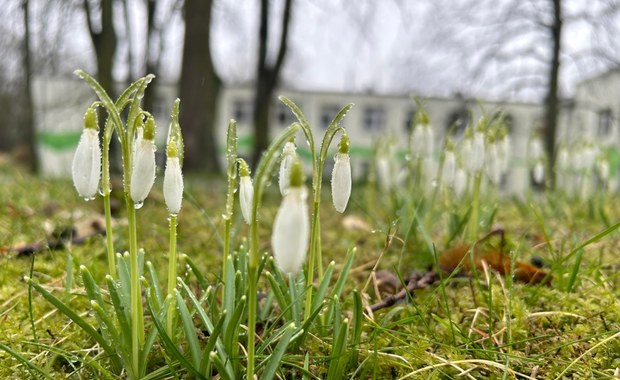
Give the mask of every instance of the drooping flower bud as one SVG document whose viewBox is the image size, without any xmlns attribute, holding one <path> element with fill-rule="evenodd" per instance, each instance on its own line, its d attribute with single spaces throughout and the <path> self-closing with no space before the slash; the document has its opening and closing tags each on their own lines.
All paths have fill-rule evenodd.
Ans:
<svg viewBox="0 0 620 380">
<path fill-rule="evenodd" d="M 296 158 L 291 166 L 290 175 L 290 186 L 284 197 L 276 215 L 274 222 L 271 240 L 275 260 L 279 268 L 285 273 L 297 273 L 305 260 L 309 242 L 309 218 L 308 209 L 306 201 L 307 197 L 307 191 L 303 183 L 303 175 L 300 160 Z"/>
<path fill-rule="evenodd" d="M 462 198 L 465 193 L 465 191 L 467 187 L 467 174 L 465 170 L 459 167 L 460 168 L 457 168 L 455 172 L 454 187 L 454 192 L 457 198 Z"/>
<path fill-rule="evenodd" d="M 545 173 L 545 169 L 544 164 L 543 162 L 539 160 L 535 165 L 533 169 L 533 177 L 534 181 L 538 184 L 542 184 L 544 180 Z"/>
<path fill-rule="evenodd" d="M 290 173 L 291 167 L 297 156 L 295 142 L 287 142 L 284 147 L 280 164 L 279 177 L 279 188 L 282 196 L 284 196 L 290 184 Z"/>
<path fill-rule="evenodd" d="M 470 172 L 472 173 L 482 170 L 485 160 L 486 151 L 485 150 L 485 137 L 484 132 L 480 131 L 475 131 L 473 135 L 473 139 L 471 145 L 471 156 L 468 165 Z"/>
<path fill-rule="evenodd" d="M 240 182 L 239 201 L 242 214 L 244 220 L 247 224 L 251 224 L 251 213 L 254 194 L 254 191 L 249 168 L 245 160 L 241 159 L 239 168 Z"/>
<path fill-rule="evenodd" d="M 174 139 L 172 139 L 168 142 L 166 167 L 164 177 L 163 189 L 165 202 L 169 213 L 174 215 L 178 214 L 181 208 L 183 192 L 184 186 L 177 145 Z"/>
<path fill-rule="evenodd" d="M 444 161 L 442 171 L 442 181 L 444 186 L 451 187 L 454 185 L 456 170 L 456 158 L 454 153 L 451 149 L 447 149 L 445 153 Z"/>
<path fill-rule="evenodd" d="M 88 200 L 94 198 L 98 190 L 101 173 L 101 149 L 98 136 L 98 127 L 97 116 L 94 108 L 88 108 L 84 117 L 84 127 L 74 157 L 72 168 L 72 176 L 75 188 L 82 197 Z"/>
<path fill-rule="evenodd" d="M 349 153 L 349 139 L 346 133 L 342 135 L 339 147 L 339 151 L 334 158 L 335 162 L 332 174 L 331 190 L 332 192 L 332 199 L 335 209 L 342 214 L 346 208 L 351 192 L 351 185 L 352 181 L 351 176 L 351 169 Z"/>
<path fill-rule="evenodd" d="M 139 206 L 145 200 L 153 185 L 155 178 L 156 171 L 155 154 L 156 148 L 154 143 L 155 129 L 155 122 L 152 116 L 149 116 L 143 129 L 143 134 L 141 139 L 136 140 L 136 144 L 132 171 L 131 176 L 131 181 L 130 194 L 133 201 Z"/>
</svg>

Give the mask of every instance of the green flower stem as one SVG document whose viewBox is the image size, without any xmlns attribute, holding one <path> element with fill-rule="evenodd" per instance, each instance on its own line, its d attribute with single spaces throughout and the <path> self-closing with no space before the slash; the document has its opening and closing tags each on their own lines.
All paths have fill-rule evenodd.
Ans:
<svg viewBox="0 0 620 380">
<path fill-rule="evenodd" d="M 224 246 L 224 257 L 225 259 L 230 253 L 230 242 L 232 219 L 234 204 L 234 197 L 236 185 L 237 171 L 237 137 L 236 122 L 234 119 L 230 119 L 227 131 L 227 173 L 228 187 L 227 192 L 226 207 L 224 215 L 225 223 Z M 222 267 L 222 278 L 224 282 L 226 279 L 226 273 L 227 269 L 226 260 L 224 259 Z M 222 287 L 222 292 L 224 291 L 224 287 Z"/>
<path fill-rule="evenodd" d="M 480 195 L 481 186 L 482 178 L 482 172 L 479 170 L 474 173 L 474 183 L 472 203 L 472 212 L 471 217 L 469 222 L 468 239 L 471 243 L 477 241 L 479 223 Z"/>
<path fill-rule="evenodd" d="M 104 205 L 106 236 L 106 242 L 109 271 L 108 273 L 116 280 L 116 258 L 112 234 L 111 219 L 110 180 L 109 157 L 109 150 L 111 133 L 108 133 L 108 129 L 113 128 L 112 123 L 106 122 L 104 130 L 102 160 L 102 193 Z"/>
<path fill-rule="evenodd" d="M 130 271 L 131 293 L 130 303 L 131 307 L 132 353 L 132 368 L 134 374 L 138 374 L 139 369 L 140 337 L 140 331 L 142 328 L 141 285 L 138 276 L 137 238 L 136 227 L 136 211 L 133 202 L 126 193 L 126 202 L 128 213 L 129 235 Z"/>
<path fill-rule="evenodd" d="M 169 216 L 170 230 L 170 238 L 168 275 L 167 294 L 172 295 L 176 286 L 177 268 L 177 216 L 172 214 Z M 167 334 L 174 340 L 173 330 L 175 303 L 175 297 L 172 297 L 171 303 L 169 305 L 167 323 Z"/>
</svg>

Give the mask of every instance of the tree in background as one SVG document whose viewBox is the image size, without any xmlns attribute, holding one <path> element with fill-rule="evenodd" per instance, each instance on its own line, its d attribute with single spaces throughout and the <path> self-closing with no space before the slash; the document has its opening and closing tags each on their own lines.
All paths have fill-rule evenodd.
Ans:
<svg viewBox="0 0 620 380">
<path fill-rule="evenodd" d="M 83 0 L 83 5 L 86 16 L 88 30 L 95 50 L 97 71 L 97 79 L 106 91 L 113 95 L 113 75 L 114 59 L 117 46 L 117 37 L 113 20 L 113 0 L 100 0 L 93 6 L 89 0 Z M 99 20 L 99 25 L 96 25 L 96 20 Z"/>
<path fill-rule="evenodd" d="M 475 95 L 517 99 L 542 100 L 545 108 L 542 121 L 546 151 L 550 168 L 554 165 L 558 113 L 561 107 L 562 89 L 561 77 L 571 70 L 577 71 L 576 78 L 602 70 L 607 70 L 618 54 L 610 49 L 615 44 L 608 41 L 618 30 L 618 14 L 620 10 L 620 2 L 616 0 L 605 0 L 581 3 L 553 0 L 524 1 L 514 0 L 465 0 L 458 2 L 445 0 L 432 3 L 427 22 L 429 32 L 433 33 L 436 50 L 446 49 L 448 53 L 444 65 L 449 70 L 462 72 L 461 78 L 465 78 L 459 90 Z M 567 29 L 573 34 L 590 35 L 593 41 L 585 48 L 577 48 L 567 35 Z M 549 170 L 553 186 L 553 170 Z"/>
<path fill-rule="evenodd" d="M 254 124 L 254 146 L 252 163 L 256 165 L 263 151 L 268 147 L 269 141 L 269 121 L 271 105 L 273 100 L 274 91 L 277 86 L 281 71 L 288 48 L 288 38 L 291 16 L 292 0 L 286 0 L 284 6 L 281 22 L 281 33 L 276 57 L 273 63 L 268 63 L 269 25 L 270 21 L 269 14 L 270 3 L 269 0 L 261 0 L 260 20 L 259 31 L 259 48 L 258 55 L 256 85 L 254 101 L 254 112 L 253 116 Z"/>
<path fill-rule="evenodd" d="M 31 82 L 32 74 L 32 64 L 30 43 L 31 39 L 30 24 L 29 0 L 22 0 L 22 9 L 24 32 L 22 50 L 23 89 L 22 116 L 19 125 L 20 131 L 19 135 L 20 145 L 25 148 L 23 158 L 27 167 L 33 172 L 37 171 L 38 164 L 36 142 L 36 133 L 35 129 Z"/>
<path fill-rule="evenodd" d="M 183 128 L 185 146 L 184 167 L 189 170 L 204 170 L 215 173 L 219 171 L 215 133 L 215 120 L 217 108 L 217 101 L 221 86 L 221 81 L 214 67 L 210 42 L 212 13 L 212 0 L 185 0 L 185 32 L 179 93 L 182 100 L 180 115 L 180 122 Z"/>
</svg>

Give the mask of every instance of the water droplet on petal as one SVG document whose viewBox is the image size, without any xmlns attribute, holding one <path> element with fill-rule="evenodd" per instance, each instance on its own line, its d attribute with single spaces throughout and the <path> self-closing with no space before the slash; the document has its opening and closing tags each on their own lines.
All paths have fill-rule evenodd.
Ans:
<svg viewBox="0 0 620 380">
<path fill-rule="evenodd" d="M 95 199 L 95 196 L 90 196 L 92 197 L 84 197 L 84 200 L 87 201 L 91 201 Z"/>
<path fill-rule="evenodd" d="M 142 208 L 142 207 L 144 203 L 145 202 L 135 202 L 134 205 L 134 207 L 136 210 Z"/>
</svg>

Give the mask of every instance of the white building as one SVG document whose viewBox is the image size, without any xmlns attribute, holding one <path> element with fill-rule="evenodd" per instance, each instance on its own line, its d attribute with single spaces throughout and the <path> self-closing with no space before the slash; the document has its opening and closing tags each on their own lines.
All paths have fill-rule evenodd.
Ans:
<svg viewBox="0 0 620 380">
<path fill-rule="evenodd" d="M 351 140 L 353 171 L 355 177 L 364 177 L 374 144 L 381 138 L 391 137 L 402 151 L 406 149 L 412 117 L 415 113 L 415 104 L 408 95 L 390 96 L 367 94 L 312 92 L 283 90 L 276 92 L 290 98 L 302 109 L 314 131 L 317 150 L 326 127 L 342 106 L 351 102 L 356 104 L 343 121 Z M 89 87 L 77 78 L 71 78 L 35 80 L 35 103 L 40 143 L 40 154 L 43 173 L 55 176 L 69 175 L 73 147 L 81 133 L 83 113 L 94 97 Z M 512 147 L 511 170 L 504 187 L 512 192 L 521 192 L 529 187 L 530 179 L 527 157 L 527 148 L 532 132 L 540 128 L 544 116 L 542 104 L 527 103 L 482 101 L 455 96 L 454 98 L 423 98 L 435 132 L 435 146 L 439 146 L 449 128 L 459 121 L 461 127 L 456 130 L 457 140 L 472 113 L 475 123 L 481 115 L 481 107 L 488 116 L 502 111 L 506 114 L 510 129 Z M 620 69 L 580 83 L 574 100 L 565 104 L 560 113 L 558 131 L 559 141 L 575 141 L 581 136 L 600 137 L 618 142 L 617 122 L 620 111 Z M 253 92 L 250 87 L 229 87 L 222 90 L 217 118 L 219 144 L 223 147 L 229 118 L 237 120 L 240 154 L 249 154 L 252 144 L 252 106 Z M 160 84 L 152 112 L 156 118 L 158 126 L 158 143 L 163 145 L 172 104 L 177 95 L 176 86 Z M 274 104 L 270 134 L 274 136 L 281 130 L 295 121 L 294 115 L 277 100 Z M 300 143 L 299 148 L 302 154 L 306 144 Z M 332 144 L 335 152 L 337 141 Z"/>
</svg>

